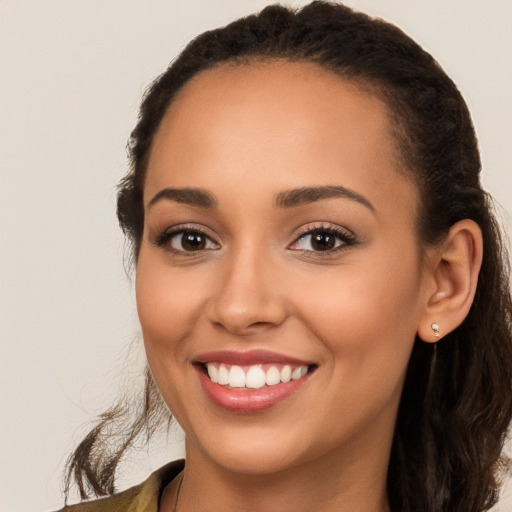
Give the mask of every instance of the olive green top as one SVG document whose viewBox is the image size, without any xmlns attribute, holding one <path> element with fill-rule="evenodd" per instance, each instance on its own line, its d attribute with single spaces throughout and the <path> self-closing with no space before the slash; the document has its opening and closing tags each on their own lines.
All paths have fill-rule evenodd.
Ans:
<svg viewBox="0 0 512 512">
<path fill-rule="evenodd" d="M 149 479 L 138 485 L 116 494 L 108 497 L 66 506 L 58 512 L 158 512 L 159 503 L 161 495 L 166 485 L 174 479 L 184 469 L 184 460 L 179 460 L 170 463 L 162 467 L 150 475 Z"/>
</svg>

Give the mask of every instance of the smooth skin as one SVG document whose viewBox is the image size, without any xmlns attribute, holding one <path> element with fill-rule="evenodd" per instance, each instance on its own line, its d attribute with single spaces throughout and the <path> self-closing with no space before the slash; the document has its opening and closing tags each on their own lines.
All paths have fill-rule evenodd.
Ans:
<svg viewBox="0 0 512 512">
<path fill-rule="evenodd" d="M 417 333 L 425 342 L 437 342 L 430 325 L 437 321 L 442 336 L 457 326 L 465 317 L 473 299 L 481 256 L 481 234 L 477 224 L 466 220 L 455 225 L 441 245 L 429 248 L 421 246 L 416 229 L 418 190 L 404 175 L 385 104 L 374 95 L 313 64 L 276 61 L 221 67 L 200 73 L 183 88 L 164 117 L 150 154 L 144 192 L 145 226 L 137 267 L 137 304 L 149 364 L 163 398 L 186 433 L 186 465 L 177 508 L 181 512 L 274 511 L 278 512 L 341 511 L 387 512 L 386 476 L 394 426 L 408 361 Z M 227 412 L 213 404 L 202 389 L 194 363 L 200 353 L 215 350 L 246 351 L 264 349 L 315 363 L 316 370 L 296 393 L 270 409 L 256 413 Z M 292 189 L 342 186 L 337 193 L 287 201 Z M 172 512 L 177 494 L 176 483 L 167 487 L 161 502 L 161 511 Z M 198 189 L 205 194 L 183 194 L 183 189 Z M 194 236 L 190 245 L 182 233 Z M 325 245 L 313 243 L 317 235 Z"/>
</svg>

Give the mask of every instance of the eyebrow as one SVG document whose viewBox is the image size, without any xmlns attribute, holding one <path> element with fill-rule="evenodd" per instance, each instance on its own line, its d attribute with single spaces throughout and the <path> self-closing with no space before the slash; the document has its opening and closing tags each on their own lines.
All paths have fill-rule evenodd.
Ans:
<svg viewBox="0 0 512 512">
<path fill-rule="evenodd" d="M 356 201 L 375 213 L 375 209 L 371 202 L 363 196 L 348 188 L 341 186 L 328 185 L 330 186 L 325 186 L 305 187 L 283 191 L 277 194 L 274 203 L 277 208 L 290 208 L 309 204 L 320 200 L 332 198 L 344 198 Z M 187 187 L 185 188 L 166 188 L 161 190 L 152 198 L 148 204 L 149 207 L 162 200 L 168 200 L 208 209 L 212 209 L 217 207 L 218 203 L 214 196 L 205 189 L 197 188 Z"/>
<path fill-rule="evenodd" d="M 327 186 L 305 187 L 283 191 L 276 196 L 275 205 L 281 208 L 289 208 L 309 204 L 320 200 L 332 198 L 344 198 L 356 201 L 369 209 L 375 213 L 375 209 L 371 202 L 363 196 L 348 188 L 341 186 Z"/>
<path fill-rule="evenodd" d="M 203 189 L 187 187 L 188 188 L 165 188 L 158 192 L 149 202 L 147 206 L 150 207 L 162 200 L 170 200 L 179 203 L 186 204 L 203 208 L 211 209 L 217 207 L 217 200 L 207 191 Z"/>
</svg>

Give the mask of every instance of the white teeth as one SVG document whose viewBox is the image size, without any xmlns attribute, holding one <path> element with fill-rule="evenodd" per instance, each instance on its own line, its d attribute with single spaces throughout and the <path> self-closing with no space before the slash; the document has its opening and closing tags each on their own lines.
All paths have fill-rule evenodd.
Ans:
<svg viewBox="0 0 512 512">
<path fill-rule="evenodd" d="M 246 387 L 254 389 L 258 389 L 263 387 L 266 382 L 266 377 L 265 373 L 261 367 L 262 366 L 252 366 L 247 373 L 246 377 L 245 382 Z"/>
<path fill-rule="evenodd" d="M 297 380 L 302 377 L 302 372 L 301 367 L 298 367 L 294 369 L 291 375 L 291 379 L 293 380 Z"/>
<path fill-rule="evenodd" d="M 308 371 L 308 365 L 296 367 L 292 369 L 292 365 L 285 365 L 280 369 L 277 365 L 270 366 L 266 372 L 263 369 L 261 364 L 253 365 L 247 368 L 247 374 L 242 367 L 238 365 L 228 365 L 209 362 L 206 365 L 208 375 L 212 382 L 225 386 L 229 386 L 233 388 L 240 388 L 259 389 L 265 386 L 272 386 L 277 384 L 290 382 L 290 380 L 297 380 L 306 375 Z"/>
<path fill-rule="evenodd" d="M 281 382 L 285 383 L 290 381 L 291 379 L 291 373 L 292 375 L 291 366 L 289 365 L 285 365 L 282 369 L 280 373 L 281 374 L 280 377 Z"/>
<path fill-rule="evenodd" d="M 218 383 L 221 385 L 228 385 L 229 383 L 229 374 L 227 369 L 224 364 L 221 364 L 219 368 L 218 377 Z"/>
<path fill-rule="evenodd" d="M 213 383 L 218 383 L 219 379 L 219 372 L 215 365 L 213 363 L 209 363 L 208 362 L 207 367 L 208 374 Z"/>
<path fill-rule="evenodd" d="M 236 388 L 241 387 L 245 387 L 246 382 L 245 379 L 246 378 L 245 373 L 241 367 L 236 365 L 232 365 L 229 374 L 229 383 L 230 387 Z"/>
<path fill-rule="evenodd" d="M 267 370 L 266 375 L 266 384 L 270 386 L 273 385 L 277 384 L 281 382 L 281 379 L 280 372 L 277 367 L 273 366 Z"/>
</svg>

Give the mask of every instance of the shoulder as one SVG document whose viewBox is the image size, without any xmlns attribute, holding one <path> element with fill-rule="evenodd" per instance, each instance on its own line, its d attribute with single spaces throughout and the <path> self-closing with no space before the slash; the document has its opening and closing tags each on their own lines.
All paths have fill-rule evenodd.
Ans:
<svg viewBox="0 0 512 512">
<path fill-rule="evenodd" d="M 75 505 L 68 505 L 57 512 L 157 512 L 160 496 L 165 486 L 175 478 L 182 470 L 184 466 L 184 460 L 179 460 L 170 463 L 162 467 L 150 475 L 148 479 L 140 484 L 121 492 L 111 496 L 90 501 L 83 502 Z"/>
</svg>

